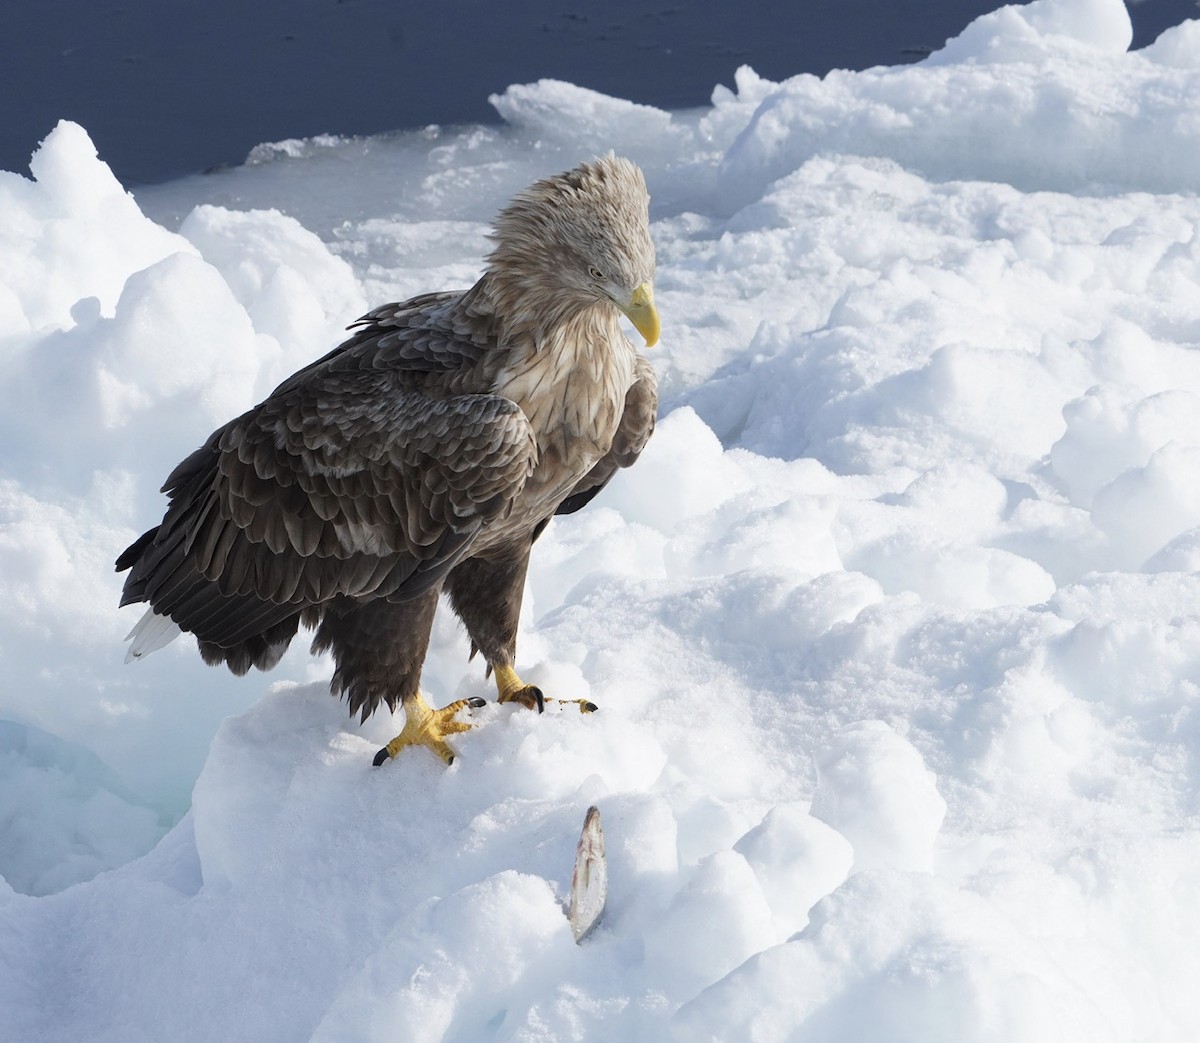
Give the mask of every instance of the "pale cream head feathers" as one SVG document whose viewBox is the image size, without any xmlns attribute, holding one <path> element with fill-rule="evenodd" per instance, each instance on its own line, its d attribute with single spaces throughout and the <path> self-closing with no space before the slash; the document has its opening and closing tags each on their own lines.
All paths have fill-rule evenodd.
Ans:
<svg viewBox="0 0 1200 1043">
<path fill-rule="evenodd" d="M 610 154 L 566 172 L 541 180 L 518 194 L 496 219 L 492 236 L 496 245 L 489 257 L 488 272 L 497 284 L 495 290 L 513 313 L 577 311 L 607 301 L 626 314 L 650 346 L 658 340 L 659 321 L 653 298 L 654 249 L 649 232 L 649 197 L 642 172 L 632 161 Z"/>
</svg>

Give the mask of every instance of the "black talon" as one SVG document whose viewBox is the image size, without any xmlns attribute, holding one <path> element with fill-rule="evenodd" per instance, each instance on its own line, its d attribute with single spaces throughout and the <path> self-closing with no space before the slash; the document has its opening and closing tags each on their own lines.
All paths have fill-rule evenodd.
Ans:
<svg viewBox="0 0 1200 1043">
<path fill-rule="evenodd" d="M 382 765 L 390 756 L 386 746 L 378 751 L 373 760 L 373 766 L 378 767 Z"/>
<path fill-rule="evenodd" d="M 470 697 L 467 701 L 469 707 L 475 709 L 486 706 L 486 700 L 479 697 Z"/>
<path fill-rule="evenodd" d="M 599 707 L 595 704 L 589 701 L 582 701 L 580 705 L 580 713 L 593 713 L 598 711 Z"/>
<path fill-rule="evenodd" d="M 529 690 L 536 700 L 537 708 L 539 714 L 544 712 L 544 696 L 542 690 L 535 686 L 529 686 Z"/>
</svg>

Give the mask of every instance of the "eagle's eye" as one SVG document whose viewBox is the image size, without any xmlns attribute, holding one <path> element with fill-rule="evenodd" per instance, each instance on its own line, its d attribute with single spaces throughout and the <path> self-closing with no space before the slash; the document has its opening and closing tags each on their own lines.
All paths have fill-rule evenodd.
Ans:
<svg viewBox="0 0 1200 1043">
<path fill-rule="evenodd" d="M 593 265 L 588 268 L 589 276 L 595 280 L 602 280 L 604 276 L 600 269 Z"/>
</svg>

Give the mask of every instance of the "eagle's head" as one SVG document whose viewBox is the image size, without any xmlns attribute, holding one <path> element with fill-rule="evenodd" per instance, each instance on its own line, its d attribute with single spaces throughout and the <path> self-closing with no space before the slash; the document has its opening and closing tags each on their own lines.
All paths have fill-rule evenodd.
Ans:
<svg viewBox="0 0 1200 1043">
<path fill-rule="evenodd" d="M 649 197 L 642 171 L 630 160 L 610 154 L 540 181 L 521 192 L 498 214 L 491 237 L 496 244 L 489 257 L 489 276 L 503 283 L 501 297 L 505 306 L 521 312 L 540 310 L 557 313 L 614 306 L 627 316 L 650 346 L 657 342 L 660 324 L 653 296 L 655 254 L 649 231 L 648 209 Z"/>
</svg>

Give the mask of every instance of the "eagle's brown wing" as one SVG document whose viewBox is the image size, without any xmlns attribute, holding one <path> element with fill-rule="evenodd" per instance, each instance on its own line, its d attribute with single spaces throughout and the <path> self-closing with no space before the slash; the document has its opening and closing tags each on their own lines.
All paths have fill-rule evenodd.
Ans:
<svg viewBox="0 0 1200 1043">
<path fill-rule="evenodd" d="M 464 296 L 458 292 L 442 292 L 421 295 L 399 303 L 391 303 L 375 308 L 350 325 L 353 335 L 326 355 L 298 371 L 282 383 L 272 395 L 278 395 L 322 372 L 352 371 L 365 368 L 438 374 L 464 370 L 477 362 L 484 352 L 495 348 L 495 338 L 487 323 L 472 324 L 455 316 L 453 307 Z"/>
<path fill-rule="evenodd" d="M 426 299 L 371 312 L 367 328 L 329 356 L 289 379 L 259 406 L 221 428 L 174 471 L 163 488 L 172 498 L 163 523 L 129 548 L 116 564 L 132 568 L 121 603 L 144 601 L 205 641 L 228 647 L 333 596 L 411 598 L 430 588 L 464 556 L 482 526 L 510 508 L 534 465 L 537 449 L 528 421 L 515 403 L 495 395 L 444 395 L 447 374 L 471 360 L 454 357 L 455 336 L 443 330 L 432 337 L 418 327 L 427 310 L 410 307 Z M 406 325 L 380 323 L 407 310 Z"/>
<path fill-rule="evenodd" d="M 576 485 L 568 497 L 562 501 L 555 513 L 562 515 L 573 513 L 585 506 L 606 486 L 618 469 L 631 466 L 637 459 L 653 433 L 657 416 L 658 396 L 656 374 L 648 360 L 640 354 L 636 358 L 635 380 L 626 394 L 624 409 L 611 448 Z"/>
</svg>

